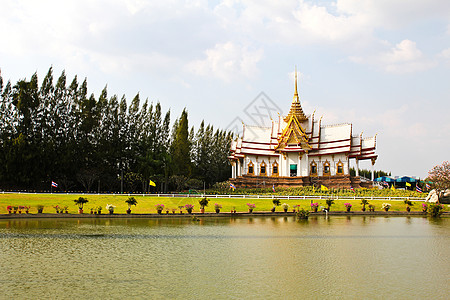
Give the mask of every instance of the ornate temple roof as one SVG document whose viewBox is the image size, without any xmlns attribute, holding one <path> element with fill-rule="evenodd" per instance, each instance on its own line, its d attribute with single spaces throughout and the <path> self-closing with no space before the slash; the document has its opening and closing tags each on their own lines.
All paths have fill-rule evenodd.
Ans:
<svg viewBox="0 0 450 300">
<path fill-rule="evenodd" d="M 306 121 L 307 119 L 306 115 L 304 113 L 300 103 L 298 94 L 297 85 L 297 72 L 295 69 L 295 91 L 292 104 L 289 113 L 284 119 L 285 122 L 289 122 L 289 120 L 293 117 L 294 117 L 300 122 Z"/>
</svg>

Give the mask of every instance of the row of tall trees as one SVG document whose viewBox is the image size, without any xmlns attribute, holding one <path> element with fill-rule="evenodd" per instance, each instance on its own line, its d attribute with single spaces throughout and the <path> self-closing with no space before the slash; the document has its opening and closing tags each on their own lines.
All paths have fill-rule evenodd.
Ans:
<svg viewBox="0 0 450 300">
<path fill-rule="evenodd" d="M 40 86 L 36 72 L 29 80 L 20 80 L 14 85 L 9 81 L 5 84 L 0 76 L 0 189 L 48 190 L 52 181 L 57 181 L 59 190 L 70 191 L 148 192 L 150 180 L 156 183 L 156 187 L 152 187 L 152 191 L 180 190 L 190 188 L 199 189 L 229 178 L 230 166 L 227 158 L 232 134 L 202 123 L 196 132 L 188 123 L 188 114 L 186 110 L 171 124 L 170 111 L 162 112 L 160 103 L 153 104 L 146 99 L 142 104 L 139 93 L 128 104 L 125 96 L 119 97 L 115 95 L 109 97 L 106 86 L 97 98 L 92 94 L 88 95 L 87 82 L 85 78 L 80 84 L 76 75 L 68 85 L 64 70 L 55 83 L 51 67 Z"/>
</svg>

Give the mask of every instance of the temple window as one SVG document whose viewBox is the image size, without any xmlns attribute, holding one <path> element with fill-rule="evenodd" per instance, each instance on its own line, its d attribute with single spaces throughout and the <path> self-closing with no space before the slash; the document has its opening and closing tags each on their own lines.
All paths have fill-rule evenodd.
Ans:
<svg viewBox="0 0 450 300">
<path fill-rule="evenodd" d="M 260 174 L 258 175 L 262 176 L 266 176 L 267 175 L 266 170 L 266 163 L 263 161 L 260 166 Z"/>
<path fill-rule="evenodd" d="M 330 176 L 330 163 L 327 161 L 325 161 L 323 165 L 323 175 L 326 176 Z"/>
<path fill-rule="evenodd" d="M 278 168 L 278 163 L 276 162 L 275 161 L 272 165 L 272 176 L 277 176 L 279 175 Z"/>
<path fill-rule="evenodd" d="M 336 174 L 339 175 L 344 175 L 344 165 L 339 159 L 339 161 L 336 166 L 337 166 L 337 170 Z"/>
<path fill-rule="evenodd" d="M 251 160 L 248 164 L 248 173 L 249 175 L 253 175 L 254 173 L 254 166 L 252 161 Z"/>
<path fill-rule="evenodd" d="M 310 176 L 317 176 L 317 165 L 313 160 L 310 165 Z"/>
</svg>

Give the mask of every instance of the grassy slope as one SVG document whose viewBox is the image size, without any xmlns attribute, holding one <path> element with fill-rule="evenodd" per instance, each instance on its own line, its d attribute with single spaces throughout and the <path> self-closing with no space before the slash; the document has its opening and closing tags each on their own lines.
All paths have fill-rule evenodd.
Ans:
<svg viewBox="0 0 450 300">
<path fill-rule="evenodd" d="M 40 204 L 45 206 L 44 213 L 54 213 L 56 205 L 69 207 L 69 213 L 77 213 L 78 209 L 73 200 L 81 196 L 85 197 L 90 201 L 84 205 L 84 213 L 89 213 L 91 207 L 101 206 L 104 214 L 106 204 L 112 204 L 116 206 L 115 213 L 125 213 L 128 205 L 124 202 L 129 196 L 119 195 L 78 195 L 56 194 L 0 194 L 0 214 L 7 213 L 6 207 L 9 205 L 16 206 L 31 206 L 30 213 L 36 213 L 36 205 Z M 199 211 L 198 198 L 180 198 L 145 196 L 134 196 L 138 202 L 137 206 L 132 207 L 132 213 L 156 213 L 155 205 L 159 203 L 171 208 L 177 208 L 182 205 L 189 204 L 194 204 L 194 212 Z M 255 211 L 269 211 L 273 205 L 271 199 L 241 199 L 229 198 L 219 199 L 211 198 L 208 208 L 206 206 L 206 212 L 214 212 L 214 203 L 218 203 L 223 206 L 222 211 L 228 212 L 234 207 L 239 211 L 247 211 L 246 203 L 252 203 L 256 204 Z M 330 210 L 342 211 L 345 210 L 344 202 L 348 202 L 353 205 L 352 210 L 361 210 L 360 200 L 337 200 Z M 301 205 L 302 208 L 309 209 L 310 200 L 282 200 L 282 203 L 288 203 L 291 211 L 293 205 Z M 390 201 L 392 211 L 405 211 L 405 204 L 401 201 Z M 375 206 L 377 211 L 381 210 L 381 204 L 387 201 L 368 201 Z M 412 211 L 421 211 L 422 207 L 420 202 L 415 202 Z M 326 206 L 325 200 L 317 201 L 320 206 Z M 277 207 L 277 211 L 282 211 L 282 207 Z"/>
</svg>

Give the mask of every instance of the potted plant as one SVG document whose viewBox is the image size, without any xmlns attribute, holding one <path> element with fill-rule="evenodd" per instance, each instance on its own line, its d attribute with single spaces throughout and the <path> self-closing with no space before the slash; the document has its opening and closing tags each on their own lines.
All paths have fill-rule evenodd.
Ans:
<svg viewBox="0 0 450 300">
<path fill-rule="evenodd" d="M 100 206 L 98 206 L 97 209 L 97 214 L 99 214 L 100 215 L 102 211 L 102 207 Z"/>
<path fill-rule="evenodd" d="M 205 212 L 205 207 L 209 205 L 208 204 L 210 200 L 205 197 L 203 198 L 200 200 L 199 199 L 200 208 L 201 208 L 200 212 L 203 213 Z"/>
<path fill-rule="evenodd" d="M 176 208 L 172 208 L 172 214 L 175 214 L 176 212 Z"/>
<path fill-rule="evenodd" d="M 415 205 L 408 199 L 405 199 L 404 202 L 406 205 L 406 211 L 409 212 L 411 211 L 411 206 Z"/>
<path fill-rule="evenodd" d="M 368 207 L 370 212 L 374 212 L 375 210 L 375 205 L 369 204 Z"/>
<path fill-rule="evenodd" d="M 64 206 L 64 208 L 60 211 L 64 211 L 65 214 L 68 214 L 68 206 Z"/>
<path fill-rule="evenodd" d="M 192 213 L 194 207 L 195 206 L 191 204 L 187 204 L 183 207 L 186 208 L 186 209 L 189 214 L 193 214 Z M 181 210 L 180 208 L 180 213 L 182 213 Z"/>
<path fill-rule="evenodd" d="M 214 204 L 215 208 L 215 212 L 218 213 L 220 213 L 220 209 L 222 208 L 222 205 L 217 203 Z"/>
<path fill-rule="evenodd" d="M 352 204 L 350 203 L 344 203 L 345 208 L 346 206 L 346 211 L 349 212 L 351 211 Z"/>
<path fill-rule="evenodd" d="M 164 204 L 156 204 L 155 206 L 158 214 L 162 214 L 162 212 L 164 208 Z"/>
<path fill-rule="evenodd" d="M 183 211 L 182 211 L 185 206 L 178 206 L 179 210 L 180 210 L 180 214 L 183 214 Z M 193 207 L 193 206 L 192 205 L 192 207 Z M 191 209 L 191 211 L 192 211 L 192 210 Z"/>
<path fill-rule="evenodd" d="M 43 213 L 44 206 L 42 205 L 37 205 L 37 213 Z"/>
<path fill-rule="evenodd" d="M 13 207 L 11 206 L 7 206 L 7 210 L 10 215 L 12 212 Z"/>
<path fill-rule="evenodd" d="M 363 213 L 366 209 L 366 205 L 370 204 L 369 203 L 367 199 L 362 199 L 361 201 L 362 209 Z"/>
<path fill-rule="evenodd" d="M 26 214 L 30 214 L 29 213 L 30 206 L 24 206 L 25 212 Z"/>
<path fill-rule="evenodd" d="M 256 206 L 256 205 L 251 203 L 247 203 L 248 208 L 248 212 L 251 213 L 253 212 L 253 210 Z"/>
<path fill-rule="evenodd" d="M 300 205 L 293 205 L 293 211 L 291 211 L 295 213 L 298 207 L 299 210 L 300 206 Z"/>
<path fill-rule="evenodd" d="M 90 214 L 97 214 L 96 208 L 95 207 L 91 207 L 90 210 Z"/>
<path fill-rule="evenodd" d="M 232 211 L 230 212 L 235 214 L 236 212 L 236 208 L 234 205 L 231 210 Z"/>
<path fill-rule="evenodd" d="M 311 203 L 310 205 L 314 213 L 315 211 L 315 214 L 318 210 L 318 207 L 319 205 L 316 201 L 315 203 Z"/>
<path fill-rule="evenodd" d="M 111 204 L 107 204 L 106 206 L 106 210 L 110 211 L 109 212 L 109 214 L 114 214 L 114 210 L 115 206 Z"/>
<path fill-rule="evenodd" d="M 281 205 L 285 213 L 287 213 L 287 212 L 289 208 L 289 204 L 285 203 L 284 203 Z"/>
<path fill-rule="evenodd" d="M 53 206 L 53 207 L 58 215 L 59 211 L 60 213 L 60 208 L 57 204 L 56 206 Z"/>
<path fill-rule="evenodd" d="M 431 217 L 440 217 L 444 208 L 445 207 L 441 204 L 437 203 L 430 203 L 429 208 L 429 213 Z"/>
<path fill-rule="evenodd" d="M 387 212 L 388 212 L 391 206 L 391 204 L 387 203 L 383 203 L 382 205 L 382 209 L 383 209 Z"/>
<path fill-rule="evenodd" d="M 327 210 L 330 211 L 331 207 L 334 203 L 334 200 L 332 199 L 328 199 L 325 201 L 327 205 Z"/>
<path fill-rule="evenodd" d="M 18 210 L 19 208 L 19 214 L 21 214 L 23 209 L 25 208 L 25 206 L 19 205 Z"/>
<path fill-rule="evenodd" d="M 13 206 L 13 213 L 16 214 L 19 208 L 18 206 Z"/>
<path fill-rule="evenodd" d="M 83 205 L 89 201 L 87 199 L 83 197 L 79 197 L 78 199 L 74 200 L 75 204 L 78 205 L 79 210 L 78 210 L 81 215 L 83 212 Z"/>
<path fill-rule="evenodd" d="M 124 201 L 128 204 L 127 214 L 130 214 L 131 212 L 131 207 L 132 205 L 136 206 L 137 204 L 137 200 L 133 197 L 128 197 L 128 199 Z"/>
<path fill-rule="evenodd" d="M 422 212 L 426 213 L 428 209 L 428 207 L 427 203 L 422 203 Z"/>
<path fill-rule="evenodd" d="M 169 208 L 167 206 L 166 210 L 166 214 L 169 214 Z"/>
<path fill-rule="evenodd" d="M 307 220 L 309 216 L 310 212 L 302 208 L 298 210 L 297 214 L 297 218 L 300 219 Z"/>
<path fill-rule="evenodd" d="M 273 206 L 271 210 L 271 212 L 275 212 L 277 206 L 280 206 L 280 202 L 281 203 L 279 199 L 273 199 L 272 202 L 273 202 Z"/>
</svg>

